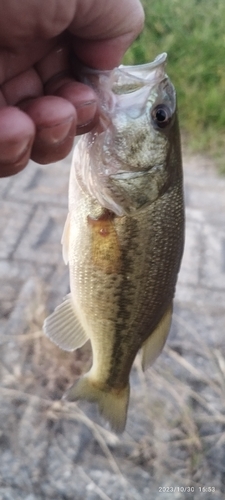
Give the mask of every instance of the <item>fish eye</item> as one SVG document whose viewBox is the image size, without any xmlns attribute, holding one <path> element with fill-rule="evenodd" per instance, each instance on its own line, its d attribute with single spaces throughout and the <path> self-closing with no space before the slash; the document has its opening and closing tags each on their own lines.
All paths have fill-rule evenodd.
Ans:
<svg viewBox="0 0 225 500">
<path fill-rule="evenodd" d="M 151 113 L 152 119 L 154 123 L 157 127 L 162 129 L 166 127 L 170 124 L 172 116 L 171 111 L 168 106 L 167 106 L 164 104 L 159 104 L 153 109 Z"/>
</svg>

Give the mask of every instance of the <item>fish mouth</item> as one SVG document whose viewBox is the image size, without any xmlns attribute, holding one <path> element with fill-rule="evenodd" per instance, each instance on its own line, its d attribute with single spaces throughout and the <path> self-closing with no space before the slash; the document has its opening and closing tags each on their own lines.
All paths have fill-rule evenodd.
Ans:
<svg viewBox="0 0 225 500">
<path fill-rule="evenodd" d="M 131 94 L 137 92 L 145 87 L 150 88 L 163 81 L 167 76 L 165 73 L 165 68 L 167 61 L 167 53 L 164 52 L 157 56 L 152 62 L 139 65 L 122 65 L 112 70 L 96 70 L 85 66 L 81 66 L 79 72 L 79 79 L 84 83 L 92 86 L 103 101 L 103 110 L 105 106 L 104 100 L 108 101 L 110 97 L 106 94 L 111 91 L 112 95 L 110 96 L 113 102 L 113 95 L 119 98 L 120 94 L 124 100 L 125 95 Z M 110 106 L 108 102 L 106 106 Z"/>
<path fill-rule="evenodd" d="M 162 72 L 164 76 L 164 67 L 166 63 L 167 59 L 167 53 L 163 53 L 158 55 L 152 62 L 139 65 L 132 66 L 132 65 L 128 66 L 122 65 L 119 66 L 119 70 L 122 70 L 124 73 L 139 79 L 144 83 L 146 83 L 150 81 L 157 76 L 152 71 L 152 70 L 157 69 L 162 71 Z"/>
<path fill-rule="evenodd" d="M 101 76 L 105 76 L 110 79 L 115 80 L 114 75 L 117 75 L 119 81 L 122 75 L 122 74 L 128 76 L 136 78 L 140 80 L 143 84 L 147 83 L 151 81 L 155 78 L 155 73 L 151 71 L 157 69 L 160 73 L 165 74 L 164 68 L 167 61 L 167 54 L 168 53 L 164 52 L 160 54 L 151 62 L 138 65 L 121 65 L 113 70 L 98 70 L 87 67 L 82 65 L 80 68 L 80 78 L 83 80 L 90 78 L 91 81 L 93 76 L 93 83 L 95 83 L 95 78 L 101 78 Z"/>
</svg>

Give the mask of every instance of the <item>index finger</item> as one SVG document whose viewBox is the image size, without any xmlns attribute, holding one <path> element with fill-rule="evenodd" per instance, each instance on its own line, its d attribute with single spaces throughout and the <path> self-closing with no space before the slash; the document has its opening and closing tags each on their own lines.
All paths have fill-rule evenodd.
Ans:
<svg viewBox="0 0 225 500">
<path fill-rule="evenodd" d="M 73 45 L 74 51 L 78 58 L 87 65 L 99 69 L 111 69 L 120 63 L 125 52 L 143 28 L 144 20 L 144 12 L 141 3 L 137 0 L 120 0 L 117 2 L 114 0 L 103 1 L 105 0 L 86 0 L 86 2 L 79 0 L 77 9 L 72 22 L 69 27 L 69 31 L 74 35 Z"/>
</svg>

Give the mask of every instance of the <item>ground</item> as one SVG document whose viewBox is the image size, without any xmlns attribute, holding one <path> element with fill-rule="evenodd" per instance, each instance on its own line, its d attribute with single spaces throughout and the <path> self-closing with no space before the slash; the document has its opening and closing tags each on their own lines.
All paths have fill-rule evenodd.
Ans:
<svg viewBox="0 0 225 500">
<path fill-rule="evenodd" d="M 0 347 L 0 500 L 110 500 L 189 499 L 220 500 L 225 498 L 225 282 L 225 179 L 219 177 L 210 161 L 200 156 L 184 157 L 186 212 L 186 247 L 176 293 L 173 322 L 166 348 L 153 367 L 143 375 L 138 357 L 131 374 L 131 399 L 126 430 L 122 436 L 116 436 L 102 423 L 94 405 L 82 403 L 77 404 L 62 402 L 61 397 L 68 386 L 90 366 L 91 351 L 89 344 L 75 353 L 63 353 L 42 334 L 43 319 L 59 303 L 68 291 L 68 270 L 62 261 L 60 239 L 67 211 L 67 188 L 71 157 L 50 166 L 40 166 L 32 163 L 21 173 L 14 177 L 0 180 L 1 207 L 0 244 Z"/>
</svg>

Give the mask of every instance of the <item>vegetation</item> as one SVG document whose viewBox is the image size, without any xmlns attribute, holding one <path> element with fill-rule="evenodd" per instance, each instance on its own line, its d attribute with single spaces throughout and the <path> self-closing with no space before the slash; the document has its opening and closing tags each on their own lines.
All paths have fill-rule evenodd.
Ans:
<svg viewBox="0 0 225 500">
<path fill-rule="evenodd" d="M 224 69 L 225 39 L 224 25 L 225 21 L 225 4 L 223 0 L 165 0 L 142 0 L 146 15 L 146 22 L 144 31 L 125 56 L 125 64 L 138 64 L 150 61 L 158 54 L 166 51 L 168 55 L 168 73 L 176 87 L 178 96 L 180 121 L 186 139 L 193 149 L 212 153 L 216 156 L 224 155 L 225 123 L 225 108 L 224 104 L 225 90 L 225 73 Z"/>
</svg>

